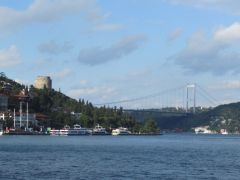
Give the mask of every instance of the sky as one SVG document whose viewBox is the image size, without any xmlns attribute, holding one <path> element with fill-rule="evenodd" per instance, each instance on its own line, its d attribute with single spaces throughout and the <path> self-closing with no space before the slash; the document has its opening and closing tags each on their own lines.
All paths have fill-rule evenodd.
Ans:
<svg viewBox="0 0 240 180">
<path fill-rule="evenodd" d="M 240 0 L 122 0 L 118 1 L 106 0 L 0 0 L 0 69 L 10 78 L 27 85 L 33 84 L 36 77 L 40 75 L 52 76 L 54 90 L 58 90 L 75 99 L 83 98 L 95 104 L 114 101 L 126 100 L 156 93 L 193 83 L 197 83 L 202 87 L 221 104 L 240 101 Z"/>
</svg>

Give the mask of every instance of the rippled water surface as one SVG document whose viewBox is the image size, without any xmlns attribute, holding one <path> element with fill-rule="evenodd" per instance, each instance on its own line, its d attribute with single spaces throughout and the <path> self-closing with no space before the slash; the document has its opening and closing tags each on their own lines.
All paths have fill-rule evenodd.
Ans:
<svg viewBox="0 0 240 180">
<path fill-rule="evenodd" d="M 240 136 L 205 135 L 179 135 L 147 136 L 121 136 L 117 137 L 107 136 L 90 136 L 62 137 L 40 136 L 0 136 L 0 179 L 184 179 L 209 179 L 240 180 Z"/>
</svg>

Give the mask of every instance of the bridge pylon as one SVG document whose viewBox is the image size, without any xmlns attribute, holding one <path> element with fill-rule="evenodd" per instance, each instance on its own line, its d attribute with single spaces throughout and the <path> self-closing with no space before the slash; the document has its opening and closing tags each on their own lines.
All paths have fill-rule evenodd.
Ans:
<svg viewBox="0 0 240 180">
<path fill-rule="evenodd" d="M 193 108 L 193 113 L 196 113 L 196 85 L 195 83 L 193 84 L 187 84 L 186 87 L 186 112 L 189 113 L 189 107 L 191 103 Z"/>
</svg>

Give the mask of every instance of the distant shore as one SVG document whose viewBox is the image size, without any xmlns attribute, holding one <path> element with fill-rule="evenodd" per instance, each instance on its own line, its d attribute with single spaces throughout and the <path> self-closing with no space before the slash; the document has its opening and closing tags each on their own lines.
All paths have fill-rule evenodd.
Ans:
<svg viewBox="0 0 240 180">
<path fill-rule="evenodd" d="M 43 132 L 38 132 L 22 131 L 13 131 L 11 132 L 5 133 L 2 135 L 34 135 L 32 136 L 40 135 L 53 136 L 49 134 L 51 133 Z M 156 136 L 163 135 L 163 133 L 131 133 L 129 134 L 122 134 L 117 136 Z M 81 135 L 75 135 L 78 136 L 112 136 L 112 134 L 110 133 L 106 134 L 97 134 Z M 55 135 L 58 136 L 64 136 L 64 135 Z M 65 137 L 66 136 L 68 135 L 65 135 Z"/>
</svg>

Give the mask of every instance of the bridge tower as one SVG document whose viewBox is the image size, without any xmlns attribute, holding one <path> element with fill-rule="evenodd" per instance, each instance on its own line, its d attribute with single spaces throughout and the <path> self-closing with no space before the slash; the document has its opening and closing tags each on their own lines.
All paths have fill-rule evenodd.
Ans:
<svg viewBox="0 0 240 180">
<path fill-rule="evenodd" d="M 186 89 L 186 110 L 187 114 L 189 111 L 189 107 L 192 103 L 193 110 L 193 113 L 197 112 L 196 111 L 196 85 L 194 84 L 187 84 Z"/>
</svg>

